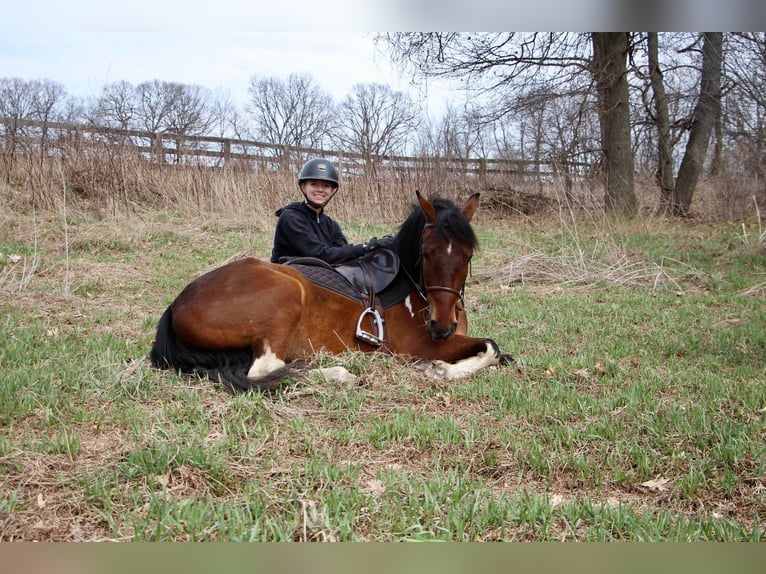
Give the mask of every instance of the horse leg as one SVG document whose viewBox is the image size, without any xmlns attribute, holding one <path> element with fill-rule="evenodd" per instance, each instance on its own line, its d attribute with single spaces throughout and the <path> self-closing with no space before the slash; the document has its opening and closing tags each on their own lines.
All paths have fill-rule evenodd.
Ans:
<svg viewBox="0 0 766 574">
<path fill-rule="evenodd" d="M 414 363 L 414 368 L 426 375 L 436 379 L 453 380 L 465 377 L 488 367 L 509 363 L 513 361 L 511 356 L 502 354 L 494 341 L 485 339 L 486 349 L 482 351 L 451 363 L 440 359 L 426 360 L 419 360 Z"/>
</svg>

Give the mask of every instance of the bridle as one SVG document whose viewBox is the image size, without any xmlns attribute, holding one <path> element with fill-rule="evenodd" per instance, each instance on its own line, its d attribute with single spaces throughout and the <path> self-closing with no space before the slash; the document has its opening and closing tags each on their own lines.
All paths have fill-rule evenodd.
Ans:
<svg viewBox="0 0 766 574">
<path fill-rule="evenodd" d="M 420 255 L 417 262 L 417 266 L 420 270 L 420 280 L 416 283 L 407 270 L 402 268 L 413 286 L 424 301 L 428 303 L 427 293 L 435 291 L 441 291 L 449 293 L 457 297 L 460 303 L 464 302 L 465 282 L 458 291 L 450 287 L 442 286 L 438 285 L 430 286 L 425 285 L 422 262 L 422 246 L 423 238 L 426 229 L 435 227 L 434 223 L 426 223 L 421 234 L 421 244 Z M 469 275 L 470 273 L 470 261 L 469 263 Z"/>
</svg>

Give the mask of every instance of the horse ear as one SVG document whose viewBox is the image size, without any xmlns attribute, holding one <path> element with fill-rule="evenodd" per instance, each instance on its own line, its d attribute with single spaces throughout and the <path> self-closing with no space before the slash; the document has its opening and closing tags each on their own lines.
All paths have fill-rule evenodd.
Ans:
<svg viewBox="0 0 766 574">
<path fill-rule="evenodd" d="M 420 205 L 424 212 L 428 223 L 433 223 L 436 218 L 436 210 L 431 202 L 427 198 L 423 197 L 419 190 L 416 190 L 416 195 L 420 204 Z"/>
<path fill-rule="evenodd" d="M 462 212 L 466 220 L 470 222 L 477 209 L 478 210 L 480 193 L 476 192 L 467 201 L 462 210 Z"/>
</svg>

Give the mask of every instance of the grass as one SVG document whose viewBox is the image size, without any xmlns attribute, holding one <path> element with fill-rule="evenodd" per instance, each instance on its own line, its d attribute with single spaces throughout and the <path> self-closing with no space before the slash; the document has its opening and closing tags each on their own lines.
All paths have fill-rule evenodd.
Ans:
<svg viewBox="0 0 766 574">
<path fill-rule="evenodd" d="M 359 376 L 358 384 L 346 386 L 309 378 L 292 381 L 274 396 L 230 396 L 209 383 L 151 369 L 146 358 L 161 310 L 191 278 L 241 252 L 268 256 L 271 229 L 243 217 L 212 219 L 169 211 L 100 220 L 71 211 L 65 226 L 58 215 L 6 214 L 0 237 L 0 468 L 0 540 L 372 540 L 762 541 L 765 500 L 766 334 L 763 236 L 734 224 L 591 221 L 496 220 L 482 211 L 475 222 L 483 247 L 475 259 L 466 297 L 472 333 L 490 335 L 518 360 L 513 368 L 493 369 L 451 384 L 420 379 L 401 358 L 382 356 L 319 357 L 322 364 L 342 363 Z M 345 228 L 352 241 L 393 231 L 394 225 L 350 221 Z"/>
</svg>

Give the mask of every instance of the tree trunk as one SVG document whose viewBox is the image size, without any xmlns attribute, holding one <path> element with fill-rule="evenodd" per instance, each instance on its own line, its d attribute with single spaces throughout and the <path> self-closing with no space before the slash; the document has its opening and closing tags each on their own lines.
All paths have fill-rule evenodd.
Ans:
<svg viewBox="0 0 766 574">
<path fill-rule="evenodd" d="M 703 60 L 700 81 L 700 94 L 693 113 L 689 138 L 679 171 L 673 196 L 673 214 L 682 217 L 688 217 L 695 188 L 703 168 L 711 133 L 720 110 L 723 34 L 719 32 L 703 32 Z"/>
<path fill-rule="evenodd" d="M 670 214 L 671 210 L 674 186 L 672 151 L 668 105 L 662 73 L 659 65 L 658 32 L 648 32 L 648 52 L 649 72 L 654 99 L 656 119 L 655 120 L 658 132 L 658 162 L 656 174 L 657 181 L 660 187 L 660 199 L 658 213 L 663 214 Z"/>
<path fill-rule="evenodd" d="M 634 186 L 634 165 L 631 144 L 630 116 L 626 70 L 629 41 L 628 33 L 594 33 L 592 34 L 593 52 L 593 71 L 598 92 L 602 150 L 605 162 L 606 176 L 605 208 L 608 213 L 614 213 L 626 216 L 633 216 L 636 212 L 636 200 Z"/>
</svg>

